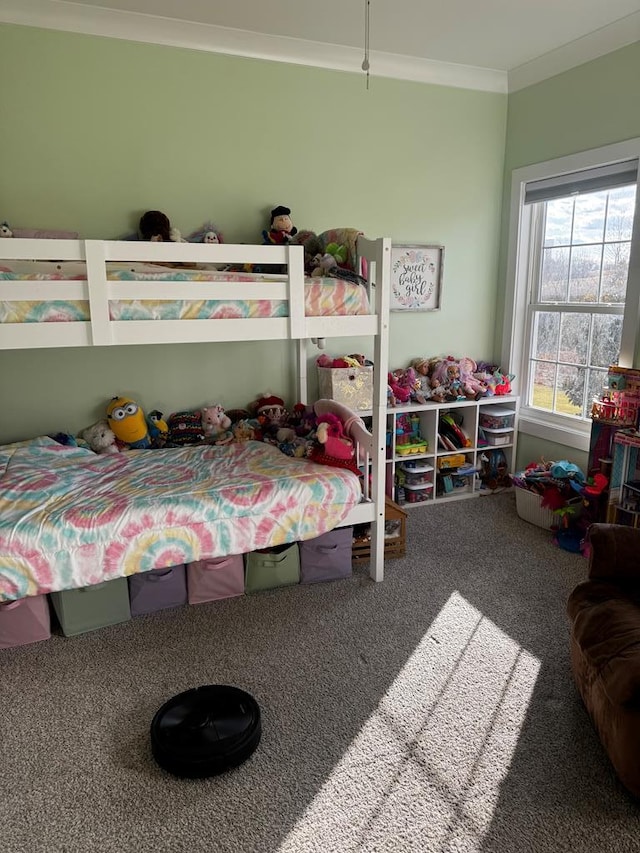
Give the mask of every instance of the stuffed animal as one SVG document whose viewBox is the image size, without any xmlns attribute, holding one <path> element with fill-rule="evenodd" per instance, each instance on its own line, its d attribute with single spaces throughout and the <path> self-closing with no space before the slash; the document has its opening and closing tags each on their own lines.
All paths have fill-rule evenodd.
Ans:
<svg viewBox="0 0 640 853">
<path fill-rule="evenodd" d="M 355 457 L 355 447 L 351 439 L 345 434 L 343 424 L 339 417 L 332 413 L 328 413 L 319 416 L 317 420 L 317 428 L 316 437 L 309 453 L 309 458 L 316 463 L 345 468 L 351 470 L 356 474 L 360 474 Z"/>
<path fill-rule="evenodd" d="M 327 276 L 332 271 L 338 269 L 338 264 L 334 256 L 328 252 L 324 254 L 316 254 L 312 260 L 312 264 L 311 277 L 320 277 Z"/>
<path fill-rule="evenodd" d="M 205 438 L 207 442 L 219 445 L 230 443 L 233 439 L 233 434 L 230 429 L 232 423 L 229 417 L 225 413 L 224 408 L 218 404 L 212 404 L 201 409 L 201 423 Z"/>
<path fill-rule="evenodd" d="M 107 421 L 103 419 L 86 428 L 80 432 L 79 437 L 86 442 L 90 449 L 99 455 L 114 454 L 119 453 L 116 436 L 110 427 Z"/>
<path fill-rule="evenodd" d="M 330 413 L 328 413 L 319 417 L 316 436 L 319 443 L 323 445 L 326 454 L 337 459 L 351 459 L 354 455 L 354 446 L 352 441 L 344 433 L 342 422 L 339 417 Z"/>
<path fill-rule="evenodd" d="M 184 411 L 176 412 L 170 415 L 167 421 L 168 427 L 168 435 L 167 444 L 171 446 L 182 446 L 203 444 L 205 440 L 205 436 L 202 426 L 202 413 L 198 410 L 193 412 L 189 411 Z"/>
<path fill-rule="evenodd" d="M 116 396 L 108 404 L 106 412 L 108 425 L 120 442 L 129 448 L 134 449 L 149 448 L 151 444 L 147 422 L 143 411 L 135 401 L 126 397 Z"/>
<path fill-rule="evenodd" d="M 152 210 L 144 213 L 139 222 L 139 230 L 142 240 L 154 242 L 185 242 L 178 230 L 172 227 L 169 219 L 162 211 Z"/>
<path fill-rule="evenodd" d="M 291 211 L 288 207 L 280 205 L 271 210 L 270 219 L 270 225 L 268 230 L 263 231 L 262 235 L 265 244 L 272 244 L 281 245 L 289 243 L 292 238 L 297 234 L 297 229 L 293 224 L 290 216 Z"/>
<path fill-rule="evenodd" d="M 198 229 L 187 236 L 187 242 L 203 243 L 208 244 L 218 244 L 224 242 L 223 237 L 220 231 L 212 222 L 208 221 Z"/>
<path fill-rule="evenodd" d="M 166 443 L 168 435 L 168 425 L 163 416 L 163 413 L 158 410 L 152 410 L 147 417 L 147 424 L 151 441 L 153 447 L 158 448 L 163 447 Z"/>
<path fill-rule="evenodd" d="M 6 221 L 0 223 L 0 238 L 10 238 L 14 237 L 13 232 Z"/>
</svg>

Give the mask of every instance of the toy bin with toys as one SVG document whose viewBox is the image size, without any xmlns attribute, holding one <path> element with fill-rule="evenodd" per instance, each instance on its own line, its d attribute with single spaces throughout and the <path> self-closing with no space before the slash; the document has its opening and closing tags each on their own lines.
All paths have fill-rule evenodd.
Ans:
<svg viewBox="0 0 640 853">
<path fill-rule="evenodd" d="M 323 354 L 317 360 L 319 397 L 333 400 L 347 406 L 354 411 L 370 411 L 373 406 L 373 367 L 370 363 L 366 363 L 362 356 L 345 356 L 333 359 Z"/>
</svg>

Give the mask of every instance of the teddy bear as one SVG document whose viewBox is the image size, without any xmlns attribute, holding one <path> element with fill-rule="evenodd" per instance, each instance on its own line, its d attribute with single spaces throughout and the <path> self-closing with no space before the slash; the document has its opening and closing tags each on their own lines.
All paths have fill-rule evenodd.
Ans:
<svg viewBox="0 0 640 853">
<path fill-rule="evenodd" d="M 106 420 L 102 419 L 81 431 L 79 437 L 86 442 L 91 450 L 100 455 L 115 454 L 119 453 L 116 436 L 109 426 Z"/>
<path fill-rule="evenodd" d="M 232 424 L 231 420 L 225 413 L 224 409 L 221 405 L 214 403 L 202 408 L 201 413 L 201 422 L 206 442 L 218 445 L 226 444 L 233 441 L 233 434 L 230 430 Z"/>
</svg>

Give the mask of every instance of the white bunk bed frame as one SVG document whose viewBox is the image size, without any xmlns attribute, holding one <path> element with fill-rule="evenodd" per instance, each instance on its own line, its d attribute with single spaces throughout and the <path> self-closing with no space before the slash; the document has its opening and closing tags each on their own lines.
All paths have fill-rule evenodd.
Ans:
<svg viewBox="0 0 640 853">
<path fill-rule="evenodd" d="M 0 301 L 87 301 L 91 317 L 87 321 L 10 323 L 0 323 L 0 349 L 21 349 L 205 342 L 288 340 L 296 344 L 297 400 L 308 403 L 308 341 L 321 343 L 324 338 L 366 336 L 374 337 L 374 387 L 371 434 L 358 418 L 351 426 L 351 434 L 359 446 L 360 459 L 364 461 L 363 498 L 340 526 L 371 523 L 371 551 L 370 574 L 375 581 L 383 581 L 384 570 L 385 472 L 391 240 L 387 237 L 374 240 L 358 237 L 358 257 L 367 261 L 367 290 L 372 314 L 306 317 L 304 297 L 304 255 L 302 246 L 262 246 L 231 244 L 158 243 L 126 241 L 25 239 L 0 239 L 0 261 L 73 261 L 86 263 L 86 280 L 62 281 L 0 281 Z M 286 301 L 289 316 L 274 318 L 161 320 L 110 320 L 109 301 L 133 299 L 202 300 L 230 299 L 249 300 L 258 298 L 255 282 L 109 281 L 106 275 L 108 262 L 285 265 L 285 275 L 267 275 L 259 286 L 259 299 Z"/>
</svg>

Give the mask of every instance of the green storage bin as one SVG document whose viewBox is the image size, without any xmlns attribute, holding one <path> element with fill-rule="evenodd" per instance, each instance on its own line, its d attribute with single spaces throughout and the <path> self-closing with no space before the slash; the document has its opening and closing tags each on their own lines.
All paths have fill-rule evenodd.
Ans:
<svg viewBox="0 0 640 853">
<path fill-rule="evenodd" d="M 245 557 L 245 593 L 251 593 L 274 588 L 296 584 L 300 583 L 300 563 L 298 542 L 290 544 L 248 553 Z"/>
<path fill-rule="evenodd" d="M 127 621 L 131 618 L 127 578 L 118 578 L 98 584 L 82 588 L 50 593 L 50 598 L 64 635 L 73 636 L 111 625 Z"/>
</svg>

